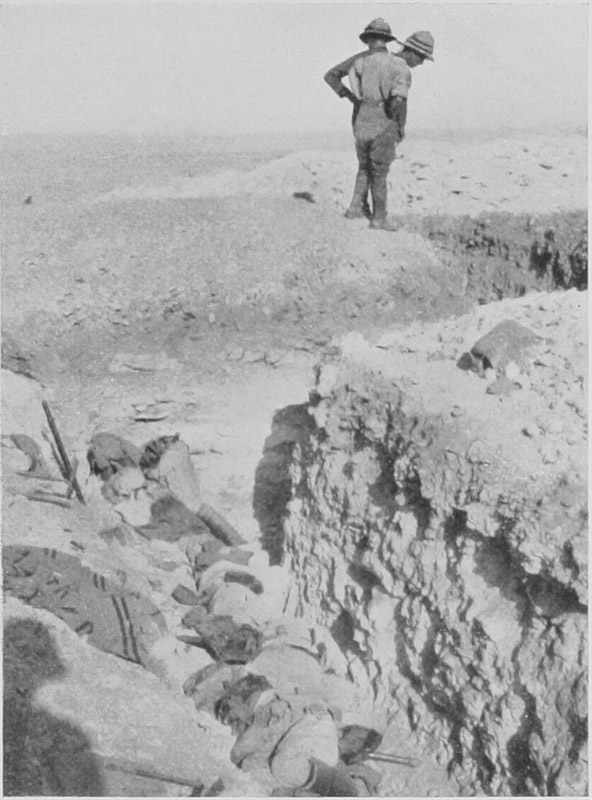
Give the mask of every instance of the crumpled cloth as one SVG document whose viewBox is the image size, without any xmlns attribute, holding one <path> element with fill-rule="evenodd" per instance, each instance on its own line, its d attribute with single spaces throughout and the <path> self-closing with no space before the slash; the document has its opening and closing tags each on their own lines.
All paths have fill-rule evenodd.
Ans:
<svg viewBox="0 0 592 800">
<path fill-rule="evenodd" d="M 198 608 L 187 613 L 183 619 L 183 625 L 195 631 L 195 635 L 184 635 L 177 637 L 183 641 L 203 648 L 217 661 L 244 664 L 256 657 L 261 650 L 263 637 L 261 632 L 246 623 L 238 624 L 229 616 L 212 616 L 202 617 L 202 610 Z"/>
<path fill-rule="evenodd" d="M 192 511 L 176 498 L 170 495 L 166 495 L 154 501 L 151 506 L 151 520 L 149 524 L 135 527 L 142 536 L 151 539 L 157 538 L 168 542 L 176 542 L 184 535 L 211 535 L 208 526 Z"/>
<path fill-rule="evenodd" d="M 216 717 L 224 724 L 229 725 L 235 735 L 241 736 L 254 721 L 256 706 L 260 697 L 263 692 L 268 690 L 272 687 L 264 676 L 252 674 L 247 674 L 232 682 L 227 682 L 224 686 L 224 690 L 215 706 Z"/>
<path fill-rule="evenodd" d="M 32 606 L 52 612 L 95 647 L 141 665 L 146 665 L 151 645 L 167 633 L 166 621 L 159 609 L 149 600 L 138 593 L 122 590 L 103 576 L 84 566 L 76 557 L 55 550 L 36 547 L 7 545 L 2 549 L 2 560 L 5 592 L 22 600 Z"/>
<path fill-rule="evenodd" d="M 293 788 L 303 785 L 307 777 L 305 765 L 313 758 L 318 758 L 330 766 L 336 765 L 339 759 L 337 726 L 327 707 L 320 703 L 311 703 L 307 698 L 289 694 L 280 694 L 273 690 L 267 690 L 260 694 L 254 710 L 253 722 L 237 740 L 231 751 L 231 760 L 246 770 L 264 775 L 271 773 L 279 783 L 290 786 L 289 775 L 294 772 Z"/>
<path fill-rule="evenodd" d="M 102 479 L 106 480 L 122 468 L 131 466 L 136 467 L 140 465 L 141 451 L 134 444 L 118 436 L 108 433 L 99 433 L 92 437 L 87 454 L 87 458 L 92 473 L 100 475 Z"/>
<path fill-rule="evenodd" d="M 232 665 L 224 663 L 211 663 L 199 670 L 188 678 L 183 685 L 183 693 L 192 698 L 196 708 L 200 710 L 205 709 L 215 714 L 216 706 L 223 696 L 228 686 L 234 683 L 245 675 L 245 668 L 241 665 Z"/>
<path fill-rule="evenodd" d="M 165 494 L 171 494 L 188 509 L 194 513 L 198 513 L 202 502 L 198 478 L 193 465 L 188 445 L 174 437 L 162 437 L 168 439 L 157 462 L 149 467 L 144 454 L 142 464 L 146 477 L 158 483 Z"/>
</svg>

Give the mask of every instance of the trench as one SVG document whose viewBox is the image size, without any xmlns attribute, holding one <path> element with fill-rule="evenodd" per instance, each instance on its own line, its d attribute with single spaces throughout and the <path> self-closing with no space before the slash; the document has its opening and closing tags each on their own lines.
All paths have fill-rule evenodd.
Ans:
<svg viewBox="0 0 592 800">
<path fill-rule="evenodd" d="M 328 626 L 347 659 L 362 665 L 363 676 L 371 681 L 377 701 L 386 704 L 395 718 L 407 720 L 408 734 L 418 746 L 433 751 L 464 788 L 478 794 L 553 795 L 586 793 L 585 743 L 587 739 L 587 714 L 575 698 L 585 678 L 581 658 L 585 647 L 587 606 L 580 593 L 543 570 L 535 575 L 517 549 L 519 518 L 509 519 L 498 511 L 496 536 L 468 528 L 466 514 L 452 503 L 446 512 L 432 508 L 412 463 L 418 456 L 417 421 L 390 417 L 379 388 L 357 387 L 355 377 L 327 401 L 312 392 L 308 404 L 277 412 L 255 487 L 256 502 L 268 552 L 275 563 L 290 563 L 295 590 L 301 599 L 297 613 Z M 424 218 L 416 227 L 436 245 L 441 259 L 465 275 L 462 309 L 535 294 L 587 289 L 587 227 L 583 213 L 532 216 L 499 215 L 476 219 Z M 499 619 L 503 628 L 505 613 L 521 634 L 507 657 L 496 656 L 491 634 L 471 612 L 470 591 L 464 583 L 460 565 L 467 548 L 473 555 L 473 569 L 486 595 L 501 599 Z M 397 528 L 397 493 L 406 492 L 405 512 L 413 518 L 415 543 L 406 554 L 389 552 L 385 542 Z M 442 610 L 430 584 L 436 572 L 418 578 L 412 563 L 426 558 L 433 545 L 447 564 L 442 582 L 451 608 Z M 391 604 L 391 625 L 372 634 L 371 608 L 379 597 Z M 327 564 L 339 561 L 346 565 L 346 588 L 336 589 Z M 572 558 L 572 545 L 566 541 L 560 556 L 567 572 L 576 577 L 581 567 Z M 537 659 L 549 665 L 549 674 L 537 687 L 531 672 Z M 310 423 L 323 401 L 332 428 Z M 555 655 L 568 635 L 576 648 L 571 657 Z M 374 468 L 368 472 L 356 463 L 356 454 L 368 453 Z M 271 446 L 278 426 L 283 430 L 282 446 Z M 274 484 L 266 476 L 265 464 L 274 464 Z M 562 742 L 552 741 L 554 726 L 561 730 Z M 469 485 L 462 490 L 479 498 L 479 492 Z M 365 517 L 360 495 L 372 513 Z M 560 725 L 553 702 L 562 708 Z M 317 547 L 324 556 L 309 555 Z"/>
<path fill-rule="evenodd" d="M 574 591 L 552 577 L 527 573 L 513 549 L 510 526 L 501 525 L 494 541 L 467 529 L 466 513 L 452 507 L 448 514 L 433 509 L 412 463 L 411 447 L 416 421 L 396 418 L 377 402 L 371 411 L 385 423 L 383 436 L 364 423 L 370 412 L 366 397 L 343 422 L 343 439 L 332 441 L 315 423 L 311 413 L 320 401 L 313 394 L 307 403 L 277 409 L 255 473 L 253 509 L 271 565 L 292 564 L 292 585 L 300 601 L 295 614 L 327 627 L 351 668 L 351 681 L 369 680 L 377 702 L 383 704 L 420 751 L 433 754 L 468 792 L 497 795 L 511 791 L 518 795 L 560 793 L 565 784 L 557 780 L 565 764 L 581 765 L 587 739 L 587 720 L 580 705 L 565 699 L 565 749 L 553 757 L 535 742 L 546 737 L 539 720 L 540 713 L 521 660 L 536 632 L 551 651 L 588 610 Z M 370 286 L 351 300 L 344 285 L 337 294 L 333 285 L 290 290 L 264 322 L 258 308 L 220 310 L 215 328 L 203 326 L 199 308 L 189 314 L 181 302 L 168 307 L 149 331 L 169 342 L 198 332 L 207 351 L 220 347 L 220 333 L 238 322 L 261 347 L 274 340 L 279 320 L 286 346 L 301 339 L 303 326 L 315 343 L 309 352 L 320 353 L 330 337 L 357 328 L 367 334 L 390 325 L 396 310 L 399 325 L 417 319 L 432 321 L 458 315 L 474 307 L 535 292 L 561 292 L 587 289 L 587 241 L 585 213 L 540 215 L 496 215 L 476 219 L 441 217 L 408 218 L 404 225 L 428 239 L 461 292 L 451 292 L 450 284 L 426 293 L 420 282 L 410 285 L 400 278 L 378 288 Z M 475 551 L 476 574 L 509 605 L 516 606 L 522 638 L 503 667 L 481 668 L 481 661 L 492 656 L 490 638 L 478 619 L 471 620 L 459 573 L 460 553 L 470 546 Z M 320 515 L 305 472 L 313 463 L 322 472 L 341 448 L 348 456 L 340 474 L 349 487 L 361 486 L 373 518 L 358 514 L 346 493 Z M 458 610 L 458 620 L 450 620 L 413 571 L 413 562 L 423 557 L 440 535 L 448 589 Z M 338 598 L 319 558 L 311 571 L 300 546 L 319 528 L 327 540 L 338 530 L 340 539 L 331 545 L 346 564 L 345 593 Z M 405 492 L 407 519 L 413 521 L 416 545 L 405 565 L 398 565 L 382 539 L 401 509 L 394 495 Z M 59 342 L 59 357 L 68 361 L 96 346 L 96 330 L 91 327 Z M 360 625 L 377 601 L 392 603 L 392 626 L 376 634 Z M 562 556 L 575 578 L 582 568 L 568 541 Z M 368 453 L 376 463 L 371 482 L 355 458 Z M 569 675 L 568 691 L 575 696 L 578 675 Z M 132 330 L 127 335 L 147 336 L 146 328 Z M 518 722 L 512 726 L 507 721 L 509 706 Z M 420 648 L 416 642 L 419 627 L 424 640 Z M 513 689 L 494 689 L 495 682 Z"/>
</svg>

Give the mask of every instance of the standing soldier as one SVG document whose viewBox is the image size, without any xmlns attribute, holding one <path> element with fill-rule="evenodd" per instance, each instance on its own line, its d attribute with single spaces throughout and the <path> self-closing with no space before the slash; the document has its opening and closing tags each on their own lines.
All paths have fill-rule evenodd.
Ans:
<svg viewBox="0 0 592 800">
<path fill-rule="evenodd" d="M 387 22 L 380 17 L 368 24 L 360 37 L 369 49 L 353 56 L 329 70 L 324 79 L 339 97 L 347 97 L 354 105 L 352 122 L 359 166 L 352 201 L 344 216 L 348 218 L 371 217 L 371 228 L 393 230 L 397 228 L 387 220 L 387 176 L 394 157 L 396 145 L 404 138 L 407 109 L 407 98 L 412 79 L 410 70 L 428 59 L 433 61 L 434 40 L 429 32 L 421 31 L 412 35 L 404 42 L 402 51 L 396 55 L 389 52 L 386 46 L 389 41 L 396 41 Z M 349 77 L 351 90 L 341 82 L 345 76 Z M 372 193 L 372 215 L 368 203 L 368 190 Z"/>
</svg>

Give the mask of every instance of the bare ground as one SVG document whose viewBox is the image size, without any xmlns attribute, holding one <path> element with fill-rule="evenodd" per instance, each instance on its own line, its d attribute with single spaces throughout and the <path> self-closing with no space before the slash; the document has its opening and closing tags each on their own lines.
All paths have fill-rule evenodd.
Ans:
<svg viewBox="0 0 592 800">
<path fill-rule="evenodd" d="M 179 432 L 192 443 L 205 497 L 251 540 L 257 538 L 268 513 L 257 506 L 256 474 L 275 414 L 307 400 L 315 361 L 333 337 L 355 329 L 375 341 L 386 331 L 419 320 L 438 320 L 462 313 L 477 303 L 552 287 L 548 268 L 537 273 L 532 244 L 545 248 L 545 231 L 556 230 L 555 250 L 562 265 L 578 260 L 585 238 L 585 137 L 568 140 L 534 139 L 488 143 L 474 149 L 412 145 L 394 168 L 392 208 L 403 222 L 398 233 L 369 231 L 366 221 L 347 221 L 341 216 L 349 195 L 353 155 L 292 156 L 236 178 L 159 180 L 156 184 L 108 194 L 98 203 L 75 197 L 23 205 L 17 198 L 3 209 L 3 330 L 29 359 L 33 371 L 45 386 L 68 446 L 83 459 L 88 441 L 96 431 L 111 431 L 140 444 L 162 433 Z M 29 524 L 31 503 L 18 500 L 8 512 L 10 541 L 16 541 Z M 315 204 L 291 197 L 293 190 L 311 190 Z M 436 779 L 435 789 L 447 794 L 450 788 Z M 418 795 L 431 790 L 415 786 Z"/>
</svg>

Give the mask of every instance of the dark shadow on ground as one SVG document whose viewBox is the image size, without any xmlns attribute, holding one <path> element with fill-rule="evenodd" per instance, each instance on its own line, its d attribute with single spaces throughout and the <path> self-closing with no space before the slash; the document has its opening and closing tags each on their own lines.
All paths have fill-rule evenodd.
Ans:
<svg viewBox="0 0 592 800">
<path fill-rule="evenodd" d="M 268 552 L 271 565 L 281 564 L 284 557 L 284 538 L 283 521 L 291 494 L 291 481 L 289 471 L 289 466 L 296 446 L 304 447 L 314 426 L 306 404 L 288 406 L 276 412 L 273 418 L 271 432 L 264 443 L 263 456 L 256 469 L 253 503 L 254 515 L 260 525 L 262 548 Z"/>
<path fill-rule="evenodd" d="M 3 790 L 5 796 L 101 796 L 105 794 L 99 763 L 91 748 L 91 742 L 80 728 L 35 706 L 35 694 L 47 681 L 55 681 L 66 672 L 50 633 L 43 624 L 31 619 L 11 619 L 4 625 L 3 675 L 4 683 L 3 730 Z"/>
</svg>

